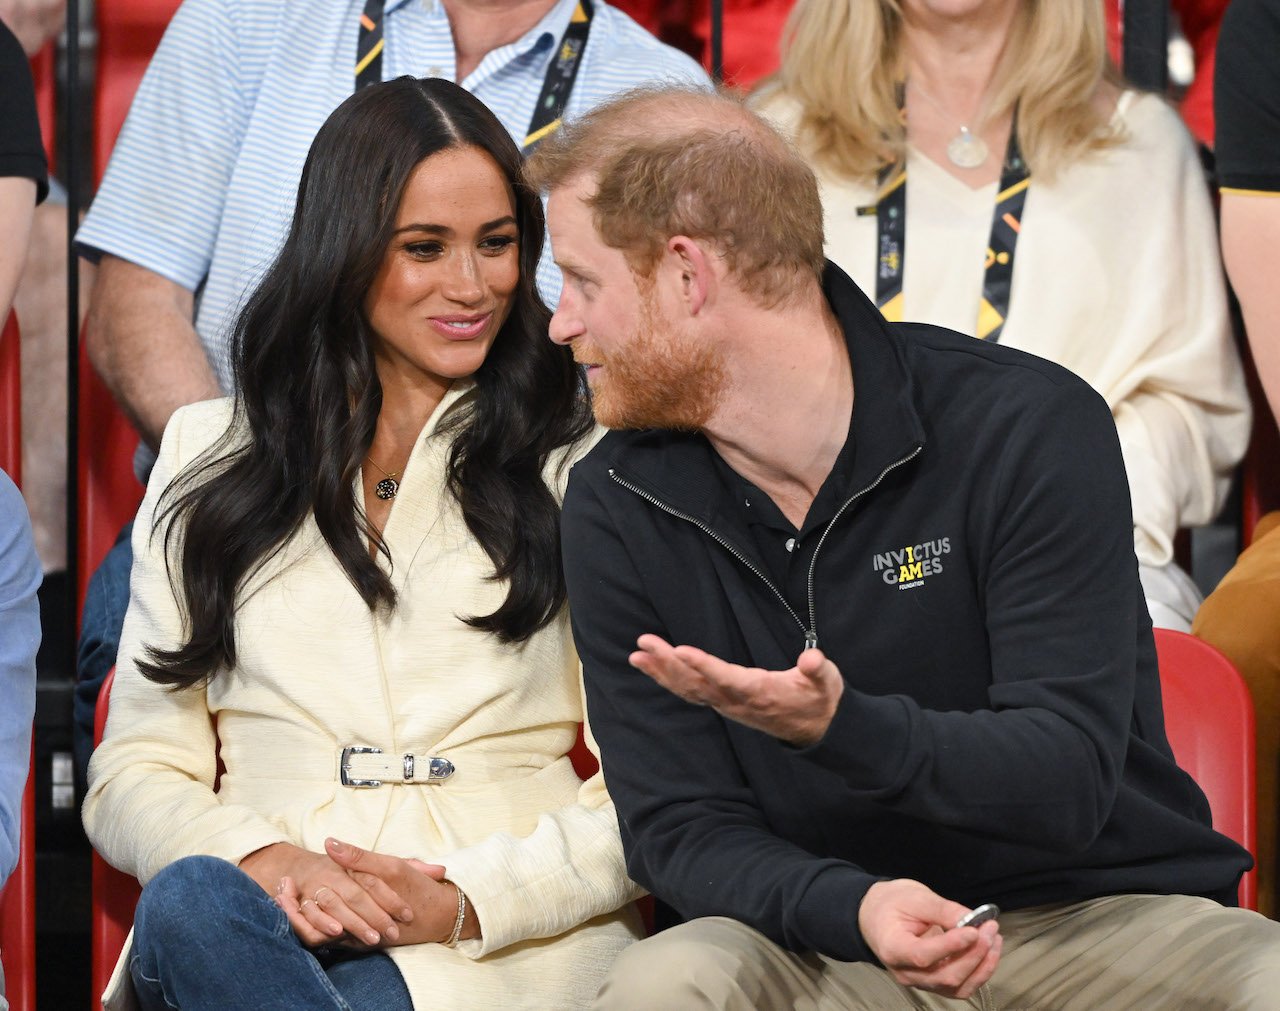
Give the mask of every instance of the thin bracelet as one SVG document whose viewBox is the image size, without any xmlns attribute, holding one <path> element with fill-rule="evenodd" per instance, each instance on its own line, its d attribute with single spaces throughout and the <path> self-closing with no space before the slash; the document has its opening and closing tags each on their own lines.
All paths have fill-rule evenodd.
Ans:
<svg viewBox="0 0 1280 1011">
<path fill-rule="evenodd" d="M 454 883 L 458 899 L 456 916 L 452 931 L 444 945 L 451 948 L 456 946 L 459 941 L 465 918 L 467 907 L 465 894 L 458 885 Z"/>
</svg>

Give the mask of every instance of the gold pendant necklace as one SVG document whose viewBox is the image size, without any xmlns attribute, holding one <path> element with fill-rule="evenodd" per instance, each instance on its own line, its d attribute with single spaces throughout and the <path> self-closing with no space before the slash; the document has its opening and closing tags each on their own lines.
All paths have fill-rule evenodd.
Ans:
<svg viewBox="0 0 1280 1011">
<path fill-rule="evenodd" d="M 365 457 L 367 461 L 373 465 L 378 471 L 386 476 L 377 482 L 374 488 L 375 495 L 383 501 L 394 499 L 399 489 L 399 472 L 388 472 L 369 457 Z"/>
</svg>

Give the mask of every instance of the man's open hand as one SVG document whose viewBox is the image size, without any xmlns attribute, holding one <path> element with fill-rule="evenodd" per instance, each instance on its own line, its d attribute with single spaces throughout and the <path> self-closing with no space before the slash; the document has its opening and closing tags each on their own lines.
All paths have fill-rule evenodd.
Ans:
<svg viewBox="0 0 1280 1011">
<path fill-rule="evenodd" d="M 638 637 L 638 649 L 629 656 L 629 663 L 687 702 L 713 707 L 719 714 L 799 747 L 814 744 L 826 733 L 845 687 L 839 670 L 818 648 L 802 651 L 795 667 L 780 672 L 731 664 L 692 646 L 672 646 L 656 635 L 648 634 Z"/>
<path fill-rule="evenodd" d="M 995 920 L 978 927 L 955 928 L 955 924 L 970 911 L 967 907 L 939 896 L 923 884 L 907 879 L 876 882 L 866 893 L 859 911 L 859 927 L 864 939 L 897 982 L 951 998 L 967 999 L 992 977 L 999 962 L 1003 941 Z"/>
</svg>

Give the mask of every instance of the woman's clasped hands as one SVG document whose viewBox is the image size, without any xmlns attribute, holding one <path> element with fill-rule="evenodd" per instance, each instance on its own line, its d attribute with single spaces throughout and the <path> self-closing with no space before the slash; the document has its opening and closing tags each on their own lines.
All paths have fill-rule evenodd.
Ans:
<svg viewBox="0 0 1280 1011">
<path fill-rule="evenodd" d="M 286 914 L 295 933 L 309 947 L 340 945 L 359 948 L 382 948 L 415 943 L 442 942 L 451 937 L 459 903 L 457 886 L 444 880 L 444 866 L 372 852 L 329 838 L 324 853 L 317 853 L 286 843 L 277 843 L 251 853 L 238 866 L 255 880 Z M 463 930 L 463 937 L 476 936 L 477 930 Z M 474 914 L 468 909 L 468 919 L 474 921 Z"/>
</svg>

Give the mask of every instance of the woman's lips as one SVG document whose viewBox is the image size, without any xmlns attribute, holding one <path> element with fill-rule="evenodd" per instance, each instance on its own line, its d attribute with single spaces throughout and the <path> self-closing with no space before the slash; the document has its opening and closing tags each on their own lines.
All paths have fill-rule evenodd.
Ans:
<svg viewBox="0 0 1280 1011">
<path fill-rule="evenodd" d="M 484 331 L 492 316 L 492 312 L 478 316 L 472 315 L 458 315 L 436 316 L 429 317 L 429 321 L 434 328 L 448 340 L 462 341 L 474 339 Z"/>
</svg>

